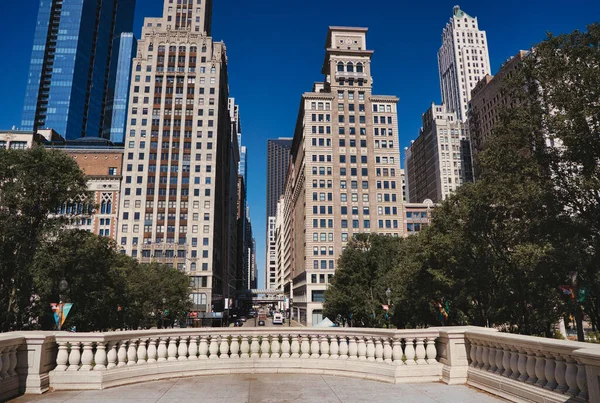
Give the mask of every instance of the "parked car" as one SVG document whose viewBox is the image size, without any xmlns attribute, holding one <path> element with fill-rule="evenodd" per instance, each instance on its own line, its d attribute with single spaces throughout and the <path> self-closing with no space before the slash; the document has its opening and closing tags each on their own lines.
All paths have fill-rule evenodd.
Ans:
<svg viewBox="0 0 600 403">
<path fill-rule="evenodd" d="M 276 325 L 282 325 L 283 323 L 283 315 L 280 313 L 274 313 L 273 318 L 273 324 Z"/>
</svg>

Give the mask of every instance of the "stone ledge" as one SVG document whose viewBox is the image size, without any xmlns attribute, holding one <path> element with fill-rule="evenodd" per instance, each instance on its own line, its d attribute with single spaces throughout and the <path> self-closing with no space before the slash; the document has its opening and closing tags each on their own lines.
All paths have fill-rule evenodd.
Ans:
<svg viewBox="0 0 600 403">
<path fill-rule="evenodd" d="M 52 389 L 57 390 L 99 390 L 134 383 L 174 378 L 210 375 L 253 374 L 299 374 L 332 375 L 372 380 L 390 383 L 440 382 L 442 378 L 442 365 L 438 363 L 419 365 L 398 365 L 380 362 L 372 362 L 353 360 L 305 359 L 248 359 L 190 360 L 127 366 L 104 371 L 50 371 Z"/>
<path fill-rule="evenodd" d="M 474 387 L 504 398 L 510 401 L 520 403 L 540 402 L 541 403 L 563 403 L 569 401 L 573 401 L 570 396 L 546 390 L 542 388 L 522 382 L 490 373 L 480 370 L 469 368 L 467 384 Z"/>
</svg>

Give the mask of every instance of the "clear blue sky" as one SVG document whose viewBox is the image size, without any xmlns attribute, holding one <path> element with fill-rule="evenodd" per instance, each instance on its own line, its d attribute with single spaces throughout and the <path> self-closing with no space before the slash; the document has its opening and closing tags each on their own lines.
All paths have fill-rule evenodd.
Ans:
<svg viewBox="0 0 600 403">
<path fill-rule="evenodd" d="M 600 20 L 600 0 L 551 0 L 457 1 L 435 0 L 416 2 L 393 0 L 373 3 L 356 0 L 335 1 L 327 0 L 214 0 L 213 37 L 226 42 L 229 61 L 230 91 L 240 105 L 244 143 L 249 149 L 249 202 L 258 251 L 259 287 L 264 282 L 266 142 L 267 138 L 292 137 L 301 93 L 311 89 L 312 83 L 321 79 L 320 70 L 323 59 L 325 38 L 328 25 L 369 26 L 368 47 L 374 50 L 373 69 L 375 93 L 399 96 L 399 125 L 401 144 L 405 146 L 417 136 L 422 114 L 432 101 L 440 102 L 436 54 L 441 42 L 441 31 L 452 14 L 452 7 L 457 3 L 470 15 L 478 17 L 480 28 L 487 32 L 493 74 L 507 57 L 544 39 L 546 32 L 561 33 L 584 28 L 588 24 Z M 3 33 L 0 37 L 0 54 L 4 56 L 0 66 L 0 130 L 19 125 L 39 0 L 22 0 L 3 4 Z M 161 16 L 163 0 L 137 0 L 135 32 L 138 37 L 144 16 Z"/>
</svg>

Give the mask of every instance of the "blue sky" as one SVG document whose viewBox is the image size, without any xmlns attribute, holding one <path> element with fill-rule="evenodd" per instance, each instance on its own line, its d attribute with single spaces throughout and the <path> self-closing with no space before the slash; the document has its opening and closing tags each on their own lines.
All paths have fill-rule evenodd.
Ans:
<svg viewBox="0 0 600 403">
<path fill-rule="evenodd" d="M 266 142 L 267 138 L 292 137 L 301 93 L 310 90 L 313 82 L 321 80 L 320 69 L 323 61 L 325 37 L 329 25 L 369 26 L 368 47 L 375 51 L 372 68 L 375 93 L 399 96 L 399 125 L 401 144 L 405 146 L 418 135 L 422 114 L 432 101 L 440 102 L 440 95 L 436 54 L 441 42 L 441 31 L 452 14 L 452 7 L 457 3 L 470 15 L 478 17 L 480 28 L 486 30 L 493 74 L 508 57 L 544 39 L 546 32 L 565 33 L 585 26 L 600 19 L 600 0 L 509 0 L 493 2 L 432 0 L 420 2 L 390 0 L 374 3 L 357 0 L 334 1 L 328 0 L 214 0 L 213 37 L 226 43 L 229 62 L 230 91 L 240 105 L 244 143 L 249 149 L 249 202 L 258 251 L 259 287 L 264 280 Z M 39 0 L 22 0 L 3 4 L 3 33 L 0 37 L 0 52 L 4 57 L 0 65 L 0 130 L 19 125 Z M 135 32 L 138 37 L 144 16 L 161 16 L 163 0 L 137 0 Z"/>
</svg>

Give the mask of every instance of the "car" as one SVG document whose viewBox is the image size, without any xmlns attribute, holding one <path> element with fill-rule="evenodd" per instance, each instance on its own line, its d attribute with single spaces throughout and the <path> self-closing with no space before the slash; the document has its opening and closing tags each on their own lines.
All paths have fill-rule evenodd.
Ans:
<svg viewBox="0 0 600 403">
<path fill-rule="evenodd" d="M 258 326 L 265 326 L 265 321 L 263 320 L 259 320 L 258 322 Z"/>
<path fill-rule="evenodd" d="M 273 324 L 276 325 L 282 325 L 283 323 L 283 315 L 280 313 L 274 313 L 273 318 Z"/>
</svg>

